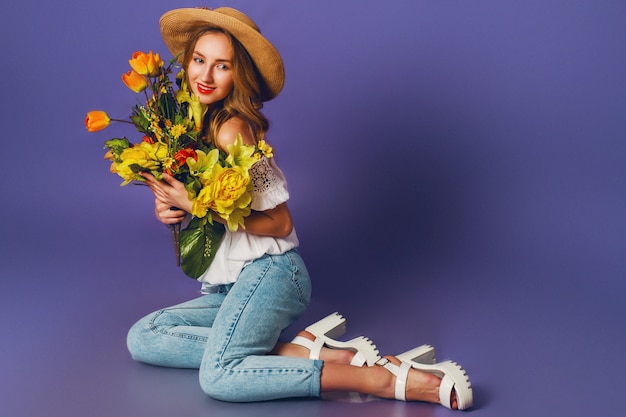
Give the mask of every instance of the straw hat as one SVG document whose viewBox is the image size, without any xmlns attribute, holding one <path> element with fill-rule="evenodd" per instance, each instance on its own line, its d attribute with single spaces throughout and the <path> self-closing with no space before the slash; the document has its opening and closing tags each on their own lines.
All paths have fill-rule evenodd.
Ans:
<svg viewBox="0 0 626 417">
<path fill-rule="evenodd" d="M 268 101 L 277 96 L 283 87 L 285 78 L 283 61 L 275 47 L 263 36 L 255 23 L 247 16 L 238 10 L 227 7 L 221 7 L 213 10 L 205 8 L 180 8 L 165 13 L 160 20 L 160 28 L 162 37 L 167 47 L 173 55 L 177 56 L 182 53 L 189 38 L 197 27 L 204 25 L 220 27 L 231 33 L 247 50 L 258 70 L 262 79 L 261 100 Z"/>
</svg>

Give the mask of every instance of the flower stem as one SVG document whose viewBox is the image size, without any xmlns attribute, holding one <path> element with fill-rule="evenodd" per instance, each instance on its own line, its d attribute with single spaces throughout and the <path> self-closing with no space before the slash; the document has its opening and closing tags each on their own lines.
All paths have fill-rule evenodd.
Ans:
<svg viewBox="0 0 626 417">
<path fill-rule="evenodd" d="M 175 223 L 177 224 L 170 225 L 171 232 L 174 249 L 176 258 L 177 266 L 181 266 L 180 240 L 180 236 L 181 224 L 179 223 Z"/>
<path fill-rule="evenodd" d="M 110 120 L 115 122 L 119 122 L 131 124 L 135 125 L 134 124 L 131 120 L 130 122 L 130 120 L 118 119 L 111 118 Z"/>
</svg>

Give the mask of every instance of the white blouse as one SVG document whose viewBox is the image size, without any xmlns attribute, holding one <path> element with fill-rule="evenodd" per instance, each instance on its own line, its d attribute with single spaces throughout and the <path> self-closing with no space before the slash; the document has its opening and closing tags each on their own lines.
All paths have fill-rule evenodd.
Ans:
<svg viewBox="0 0 626 417">
<path fill-rule="evenodd" d="M 209 268 L 198 279 L 202 284 L 202 293 L 208 293 L 213 292 L 214 286 L 234 283 L 242 270 L 246 265 L 266 254 L 276 255 L 284 253 L 298 246 L 298 240 L 295 229 L 285 238 L 280 238 L 256 235 L 242 231 L 230 232 L 227 228 L 221 243 Z M 274 208 L 288 200 L 289 196 L 285 177 L 273 159 L 262 158 L 250 170 L 254 187 L 251 193 L 252 199 L 251 209 L 258 211 L 262 211 Z"/>
</svg>

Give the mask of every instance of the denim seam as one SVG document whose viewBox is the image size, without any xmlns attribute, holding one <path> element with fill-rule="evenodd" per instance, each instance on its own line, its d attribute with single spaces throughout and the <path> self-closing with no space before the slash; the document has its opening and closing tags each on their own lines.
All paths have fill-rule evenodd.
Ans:
<svg viewBox="0 0 626 417">
<path fill-rule="evenodd" d="M 235 327 L 241 316 L 241 314 L 249 302 L 252 296 L 257 289 L 261 281 L 266 277 L 268 272 L 273 264 L 274 264 L 274 260 L 268 255 L 267 257 L 269 261 L 266 267 L 258 277 L 254 285 L 251 289 L 246 298 L 244 303 L 239 307 L 238 312 L 236 318 L 230 325 L 227 332 L 224 345 L 222 346 L 218 356 L 217 366 L 223 370 L 229 372 L 233 372 L 232 368 L 228 368 L 223 365 L 223 355 L 225 351 L 231 340 L 233 330 Z"/>
<path fill-rule="evenodd" d="M 298 295 L 300 300 L 303 304 L 308 305 L 309 303 L 301 286 L 297 277 L 299 269 L 296 263 L 294 262 L 290 252 L 287 252 L 285 255 L 289 258 L 291 266 L 292 272 L 292 281 L 297 289 Z"/>
<path fill-rule="evenodd" d="M 284 368 L 264 368 L 248 369 L 240 370 L 229 368 L 221 368 L 226 372 L 231 375 L 236 374 L 297 374 L 313 374 L 314 372 L 305 369 L 299 368 Z"/>
<path fill-rule="evenodd" d="M 175 310 L 200 310 L 205 308 L 174 308 L 168 309 L 161 310 L 155 314 L 154 314 L 153 318 L 149 321 L 147 326 L 150 331 L 156 334 L 160 334 L 168 336 L 176 337 L 189 340 L 193 340 L 205 342 L 208 341 L 206 337 L 191 335 L 181 332 L 173 332 L 169 331 L 164 327 L 166 326 L 156 325 L 155 322 L 161 315 L 167 312 L 172 312 Z M 172 326 L 168 328 L 176 327 Z"/>
</svg>

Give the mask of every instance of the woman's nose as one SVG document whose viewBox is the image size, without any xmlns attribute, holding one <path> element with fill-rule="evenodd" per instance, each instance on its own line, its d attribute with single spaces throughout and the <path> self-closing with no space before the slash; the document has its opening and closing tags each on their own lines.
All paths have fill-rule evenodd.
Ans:
<svg viewBox="0 0 626 417">
<path fill-rule="evenodd" d="M 202 76 L 203 81 L 207 82 L 211 82 L 213 79 L 213 72 L 211 67 L 208 67 L 203 71 Z"/>
</svg>

